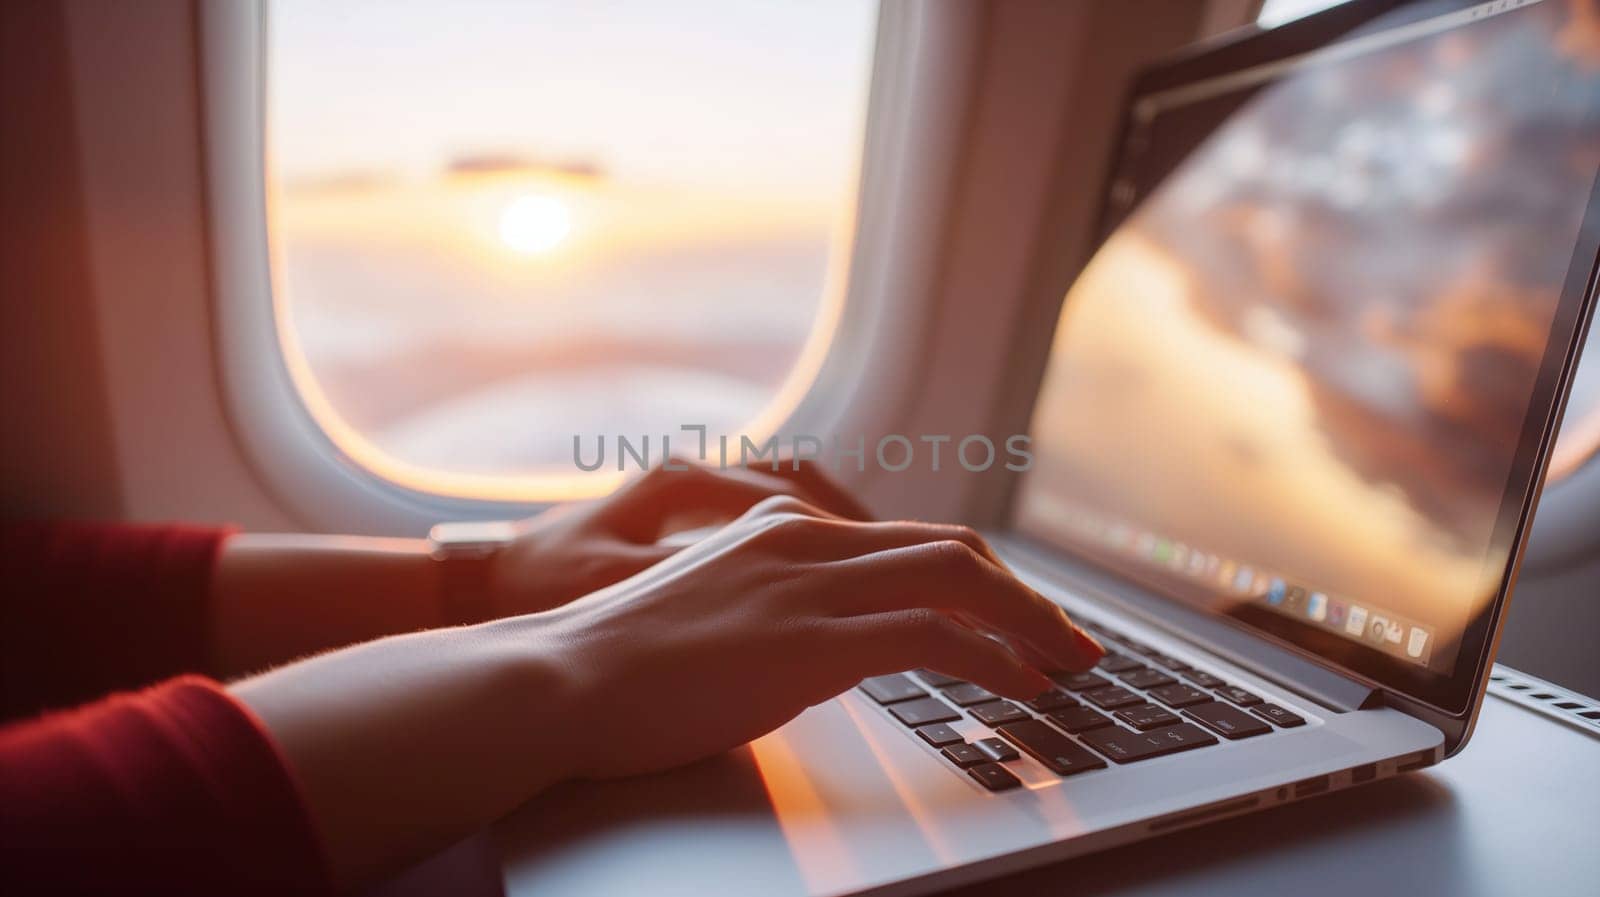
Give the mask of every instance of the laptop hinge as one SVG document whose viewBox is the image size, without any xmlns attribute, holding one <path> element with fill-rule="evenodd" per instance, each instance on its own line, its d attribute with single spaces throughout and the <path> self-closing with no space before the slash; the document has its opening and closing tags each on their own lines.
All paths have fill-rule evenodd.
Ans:
<svg viewBox="0 0 1600 897">
<path fill-rule="evenodd" d="M 1023 538 L 1002 534 L 990 538 L 1023 577 L 1054 585 L 1065 596 L 1075 596 L 1096 604 L 1107 605 L 1171 636 L 1217 655 L 1330 710 L 1345 712 L 1384 706 L 1382 690 L 1328 668 L 1272 643 L 1268 638 L 1181 603 L 1150 593 L 1127 581 Z"/>
</svg>

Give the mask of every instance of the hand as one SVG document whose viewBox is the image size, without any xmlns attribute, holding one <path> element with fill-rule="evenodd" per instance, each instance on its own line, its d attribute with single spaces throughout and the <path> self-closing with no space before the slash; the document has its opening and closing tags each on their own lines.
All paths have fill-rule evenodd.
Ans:
<svg viewBox="0 0 1600 897">
<path fill-rule="evenodd" d="M 683 546 L 659 541 L 673 532 L 729 522 L 765 498 L 782 495 L 800 499 L 831 515 L 866 521 L 871 515 L 813 461 L 780 459 L 779 469 L 737 467 L 722 470 L 685 461 L 682 471 L 657 466 L 605 498 L 559 506 L 519 523 L 517 540 L 494 558 L 489 575 L 490 603 L 496 618 L 551 609 L 629 577 L 677 553 Z"/>
<path fill-rule="evenodd" d="M 999 633 L 1054 668 L 1086 670 L 1105 652 L 1060 610 L 1009 574 L 971 529 L 930 524 L 853 522 L 832 517 L 789 497 L 766 499 L 727 527 L 646 571 L 553 611 L 479 625 L 393 637 L 326 654 L 236 684 L 232 690 L 260 716 L 295 769 L 341 885 L 366 883 L 503 815 L 544 787 L 567 778 L 618 776 L 665 768 L 719 752 L 759 736 L 867 677 L 922 666 L 976 682 L 1007 698 L 1028 699 L 1051 686 L 1041 671 L 988 634 Z"/>
<path fill-rule="evenodd" d="M 635 577 L 555 611 L 506 623 L 509 631 L 532 627 L 553 648 L 581 698 L 574 727 L 585 735 L 568 774 L 589 777 L 621 776 L 666 768 L 735 747 L 776 728 L 807 707 L 829 699 L 868 676 L 924 667 L 978 683 L 1003 696 L 1026 700 L 1053 686 L 1039 668 L 1087 670 L 1105 653 L 1095 641 L 1071 624 L 1063 610 L 1011 576 L 976 532 L 964 527 L 905 522 L 867 523 L 831 518 L 792 498 L 765 499 L 736 522 Z"/>
</svg>

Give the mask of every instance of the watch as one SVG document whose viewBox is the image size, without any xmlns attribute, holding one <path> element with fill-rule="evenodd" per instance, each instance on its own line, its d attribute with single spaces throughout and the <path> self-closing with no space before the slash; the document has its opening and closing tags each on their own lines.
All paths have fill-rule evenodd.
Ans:
<svg viewBox="0 0 1600 897">
<path fill-rule="evenodd" d="M 513 541 L 516 535 L 516 524 L 511 521 L 486 522 L 448 522 L 435 525 L 429 530 L 430 556 L 440 567 L 441 606 L 447 625 L 462 625 L 486 621 L 495 615 L 490 599 L 488 575 L 491 559 Z"/>
</svg>

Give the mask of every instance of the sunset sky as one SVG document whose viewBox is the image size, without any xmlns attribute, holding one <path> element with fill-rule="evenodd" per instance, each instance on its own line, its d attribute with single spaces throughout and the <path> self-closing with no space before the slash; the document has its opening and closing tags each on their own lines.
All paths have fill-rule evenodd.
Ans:
<svg viewBox="0 0 1600 897">
<path fill-rule="evenodd" d="M 269 7 L 267 144 L 275 279 L 290 366 L 312 412 L 344 450 L 385 474 L 421 488 L 461 491 L 437 478 L 441 472 L 479 477 L 462 489 L 499 497 L 516 476 L 529 496 L 569 495 L 573 433 L 674 431 L 686 419 L 733 431 L 801 393 L 831 330 L 828 286 L 853 213 L 877 10 L 868 0 L 637 2 L 433 2 L 275 0 Z"/>
<path fill-rule="evenodd" d="M 413 0 L 274 0 L 270 7 L 270 111 L 274 163 L 287 179 L 350 171 L 427 174 L 454 156 L 494 151 L 597 161 L 615 178 L 654 183 L 735 186 L 799 196 L 838 192 L 838 167 L 853 164 L 863 109 L 856 103 L 840 103 L 836 72 L 848 71 L 864 79 L 877 6 L 868 0 L 807 0 L 803 2 L 600 0 L 593 2 L 457 0 L 448 3 Z"/>
</svg>

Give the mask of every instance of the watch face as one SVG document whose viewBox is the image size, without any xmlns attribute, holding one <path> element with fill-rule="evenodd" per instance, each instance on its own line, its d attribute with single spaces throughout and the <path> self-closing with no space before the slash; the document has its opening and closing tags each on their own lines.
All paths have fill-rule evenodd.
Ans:
<svg viewBox="0 0 1600 897">
<path fill-rule="evenodd" d="M 438 524 L 430 530 L 429 537 L 434 544 L 436 553 L 456 554 L 491 551 L 508 543 L 515 537 L 515 523 L 508 521 L 489 521 L 485 522 L 455 522 Z"/>
</svg>

